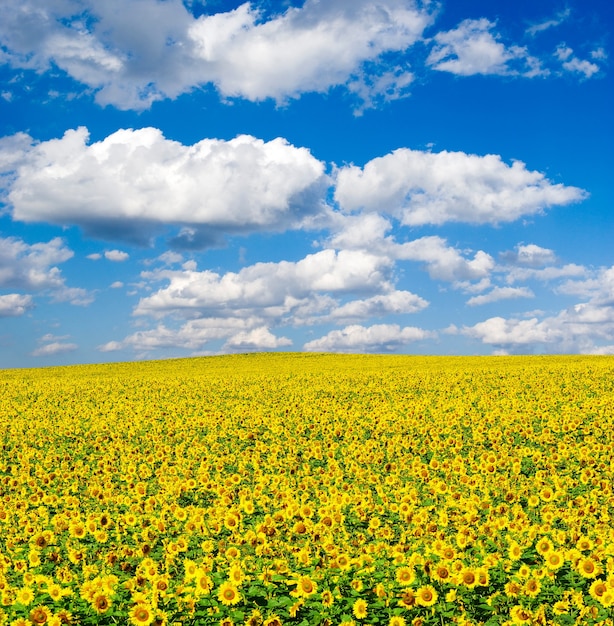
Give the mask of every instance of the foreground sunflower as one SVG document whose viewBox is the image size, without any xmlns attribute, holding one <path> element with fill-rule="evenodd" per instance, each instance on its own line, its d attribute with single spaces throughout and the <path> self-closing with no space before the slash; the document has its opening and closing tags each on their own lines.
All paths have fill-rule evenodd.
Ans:
<svg viewBox="0 0 614 626">
<path fill-rule="evenodd" d="M 142 603 L 137 603 L 129 612 L 129 621 L 136 626 L 148 626 L 153 623 L 155 616 L 152 608 L 148 604 Z"/>
<path fill-rule="evenodd" d="M 352 611 L 355 617 L 360 620 L 366 618 L 367 614 L 368 607 L 367 602 L 363 599 L 359 598 L 354 602 L 352 607 Z"/>
<path fill-rule="evenodd" d="M 236 605 L 241 601 L 242 597 L 237 587 L 230 582 L 226 581 L 219 586 L 217 597 L 220 602 L 226 606 Z"/>
</svg>

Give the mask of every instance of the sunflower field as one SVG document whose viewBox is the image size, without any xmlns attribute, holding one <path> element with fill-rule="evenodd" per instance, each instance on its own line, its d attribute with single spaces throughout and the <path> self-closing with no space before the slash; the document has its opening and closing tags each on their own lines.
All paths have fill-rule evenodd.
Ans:
<svg viewBox="0 0 614 626">
<path fill-rule="evenodd" d="M 134 363 L 0 371 L 0 625 L 90 625 L 407 626 L 547 624 L 614 624 L 614 358 L 605 356 L 439 357 L 296 354 L 282 353 L 210 357 Z"/>
</svg>

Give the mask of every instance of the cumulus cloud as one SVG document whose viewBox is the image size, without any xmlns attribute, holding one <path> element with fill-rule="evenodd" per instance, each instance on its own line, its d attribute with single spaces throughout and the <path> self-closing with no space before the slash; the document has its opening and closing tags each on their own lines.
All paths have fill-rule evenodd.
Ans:
<svg viewBox="0 0 614 626">
<path fill-rule="evenodd" d="M 116 250 L 110 250 L 104 252 L 104 257 L 108 260 L 116 262 L 121 262 L 125 261 L 129 258 L 129 254 L 124 251 Z"/>
<path fill-rule="evenodd" d="M 534 316 L 529 319 L 507 318 L 500 316 L 493 317 L 469 327 L 464 327 L 461 332 L 466 335 L 507 351 L 518 352 L 529 351 L 606 353 L 614 340 L 614 267 L 600 269 L 595 283 L 587 301 L 578 303 L 554 315 L 538 317 Z"/>
<path fill-rule="evenodd" d="M 573 49 L 564 45 L 560 45 L 556 51 L 556 57 L 561 63 L 563 69 L 568 72 L 573 73 L 580 74 L 587 79 L 597 73 L 600 69 L 598 65 L 587 60 L 581 60 L 573 54 Z"/>
<path fill-rule="evenodd" d="M 73 252 L 66 247 L 62 239 L 55 238 L 45 243 L 28 244 L 22 240 L 14 237 L 0 238 L 0 287 L 26 290 L 61 289 L 65 287 L 64 279 L 57 265 L 73 257 Z"/>
<path fill-rule="evenodd" d="M 78 349 L 78 345 L 73 343 L 51 342 L 53 343 L 48 343 L 34 350 L 31 354 L 31 356 L 39 357 L 46 356 L 52 356 L 72 352 Z"/>
<path fill-rule="evenodd" d="M 15 294 L 6 294 L 4 295 L 0 295 L 0 317 L 17 317 L 25 314 L 29 310 L 35 306 L 32 297 L 29 295 Z"/>
<path fill-rule="evenodd" d="M 56 342 L 44 345 L 38 348 L 31 353 L 31 355 L 36 357 L 45 356 L 51 356 L 65 353 L 72 352 L 78 349 L 78 345 L 73 343 L 61 343 Z"/>
<path fill-rule="evenodd" d="M 396 246 L 395 258 L 424 262 L 431 278 L 447 281 L 475 280 L 487 277 L 495 265 L 493 258 L 484 251 L 477 251 L 472 260 L 463 257 L 459 250 L 448 245 L 445 239 L 437 236 L 427 236 Z"/>
<path fill-rule="evenodd" d="M 500 254 L 501 259 L 506 263 L 528 267 L 542 267 L 556 262 L 556 256 L 553 250 L 539 246 L 535 244 L 519 244 L 514 251 L 505 252 Z"/>
<path fill-rule="evenodd" d="M 200 85 L 213 84 L 224 97 L 238 96 L 252 100 L 273 98 L 280 102 L 308 91 L 324 92 L 332 86 L 345 84 L 364 70 L 364 65 L 391 51 L 402 52 L 415 43 L 432 20 L 431 12 L 413 0 L 356 0 L 352 2 L 307 0 L 301 7 L 291 7 L 281 14 L 267 15 L 248 2 L 228 11 L 194 17 L 180 0 L 108 0 L 96 3 L 91 0 L 23 0 L 18 3 L 4 3 L 0 9 L 0 39 L 5 57 L 13 66 L 45 71 L 53 64 L 95 91 L 98 102 L 124 108 L 145 109 L 157 100 L 176 97 Z"/>
<path fill-rule="evenodd" d="M 496 316 L 465 329 L 464 333 L 485 343 L 501 346 L 512 345 L 529 345 L 549 343 L 562 340 L 563 336 L 562 329 L 546 321 L 540 321 L 536 318 L 524 320 L 514 319 L 506 319 L 500 316 Z"/>
<path fill-rule="evenodd" d="M 304 350 L 323 352 L 389 352 L 395 350 L 404 345 L 427 338 L 435 337 L 434 333 L 415 327 L 401 327 L 395 324 L 381 324 L 367 327 L 359 325 L 350 325 L 341 330 L 333 330 L 323 337 L 307 342 L 304 346 Z"/>
<path fill-rule="evenodd" d="M 519 72 L 510 67 L 510 62 L 522 60 L 528 63 L 529 71 L 533 76 L 536 72 L 535 64 L 536 59 L 530 57 L 526 48 L 517 46 L 507 46 L 501 42 L 498 34 L 494 30 L 496 24 L 482 17 L 481 19 L 467 19 L 460 23 L 456 29 L 436 34 L 434 38 L 435 44 L 427 59 L 427 64 L 438 70 L 465 76 L 480 74 L 509 74 Z"/>
<path fill-rule="evenodd" d="M 506 274 L 506 282 L 511 283 L 524 281 L 532 279 L 546 282 L 566 277 L 581 277 L 587 275 L 587 269 L 583 266 L 576 264 L 566 264 L 560 267 L 550 266 L 542 268 L 536 268 L 514 267 Z"/>
<path fill-rule="evenodd" d="M 268 328 L 263 326 L 247 331 L 242 331 L 231 337 L 223 346 L 222 351 L 227 352 L 235 352 L 265 350 L 273 350 L 278 348 L 292 345 L 292 341 L 285 337 L 277 337 L 271 333 Z"/>
<path fill-rule="evenodd" d="M 237 317 L 211 317 L 189 320 L 176 329 L 162 323 L 151 329 L 137 331 L 120 341 L 110 341 L 97 347 L 102 352 L 111 352 L 129 348 L 143 354 L 160 349 L 186 349 L 194 352 L 201 351 L 206 344 L 222 339 L 227 339 L 240 333 L 247 332 L 264 324 L 261 318 Z"/>
<path fill-rule="evenodd" d="M 495 287 L 490 292 L 476 296 L 471 297 L 466 303 L 470 306 L 474 306 L 488 304 L 506 299 L 525 298 L 529 298 L 534 297 L 534 293 L 527 287 Z"/>
<path fill-rule="evenodd" d="M 335 309 L 331 313 L 327 318 L 336 321 L 365 320 L 374 317 L 382 317 L 388 315 L 411 314 L 422 310 L 428 306 L 428 302 L 419 296 L 408 291 L 399 290 L 386 294 L 377 295 L 366 299 L 350 301 Z"/>
<path fill-rule="evenodd" d="M 176 245 L 200 247 L 218 240 L 225 233 L 264 230 L 282 230 L 304 225 L 322 210 L 323 187 L 326 183 L 323 164 L 312 156 L 307 149 L 294 147 L 281 138 L 266 142 L 250 136 L 241 136 L 229 141 L 206 139 L 190 146 L 166 139 L 158 129 L 121 130 L 89 146 L 87 128 L 67 131 L 62 138 L 39 143 L 24 153 L 14 175 L 8 196 L 14 219 L 27 222 L 40 221 L 81 226 L 88 234 L 146 244 L 162 225 L 178 225 L 186 228 L 176 239 Z"/>
<path fill-rule="evenodd" d="M 191 315 L 218 315 L 222 314 L 235 315 L 239 311 L 256 310 L 269 316 L 285 315 L 318 293 L 374 292 L 391 290 L 389 279 L 391 260 L 361 251 L 342 250 L 338 252 L 328 249 L 307 256 L 296 262 L 260 263 L 244 268 L 238 272 L 231 272 L 221 275 L 208 270 L 202 271 L 189 268 L 142 273 L 146 280 L 168 280 L 169 284 L 150 296 L 141 299 L 134 312 L 138 315 L 167 315 L 171 313 Z"/>
<path fill-rule="evenodd" d="M 49 295 L 54 302 L 69 302 L 74 305 L 87 305 L 93 301 L 93 295 L 85 289 L 67 286 L 63 275 L 57 265 L 62 263 L 73 257 L 73 252 L 65 246 L 64 241 L 60 238 L 55 238 L 45 243 L 28 244 L 22 240 L 14 237 L 0 238 L 0 288 L 39 292 Z"/>
<path fill-rule="evenodd" d="M 337 172 L 335 198 L 344 212 L 353 212 L 361 210 L 385 213 L 397 217 L 405 225 L 443 224 L 447 222 L 464 222 L 476 224 L 494 224 L 513 221 L 523 216 L 539 213 L 550 206 L 564 205 L 584 199 L 588 194 L 581 189 L 551 182 L 540 172 L 528 170 L 523 162 L 515 161 L 509 166 L 497 155 L 476 156 L 460 152 L 447 152 L 433 153 L 402 148 L 370 161 L 362 168 L 354 165 L 343 167 Z"/>
</svg>

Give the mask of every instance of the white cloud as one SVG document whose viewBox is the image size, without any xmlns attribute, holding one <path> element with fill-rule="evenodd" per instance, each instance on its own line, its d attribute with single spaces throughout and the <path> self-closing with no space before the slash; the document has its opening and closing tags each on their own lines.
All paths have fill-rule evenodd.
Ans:
<svg viewBox="0 0 614 626">
<path fill-rule="evenodd" d="M 3 295 L 0 295 L 0 317 L 17 317 L 25 314 L 30 309 L 34 307 L 33 301 L 31 295 L 13 294 L 7 294 Z"/>
<path fill-rule="evenodd" d="M 0 288 L 10 288 L 43 293 L 50 296 L 53 302 L 69 302 L 74 305 L 86 305 L 92 302 L 94 298 L 92 294 L 85 289 L 67 286 L 61 271 L 56 265 L 66 261 L 74 256 L 72 251 L 65 246 L 64 241 L 60 238 L 55 238 L 45 243 L 26 244 L 23 240 L 14 237 L 0 238 Z"/>
<path fill-rule="evenodd" d="M 92 253 L 86 256 L 86 258 L 90 260 L 100 260 L 102 257 L 103 256 L 99 253 Z"/>
<path fill-rule="evenodd" d="M 533 279 L 545 282 L 554 280 L 565 277 L 574 276 L 578 277 L 586 275 L 587 269 L 583 266 L 575 264 L 567 264 L 560 267 L 551 266 L 539 269 L 533 268 L 515 267 L 508 272 L 506 278 L 506 282 L 511 283 Z"/>
<path fill-rule="evenodd" d="M 268 328 L 264 327 L 260 327 L 247 331 L 242 331 L 231 337 L 223 346 L 222 351 L 227 352 L 266 350 L 273 350 L 278 348 L 292 345 L 292 341 L 285 337 L 277 337 L 270 332 Z"/>
<path fill-rule="evenodd" d="M 447 281 L 475 280 L 487 277 L 494 267 L 495 263 L 491 256 L 483 251 L 476 252 L 473 259 L 469 260 L 462 256 L 460 252 L 455 248 L 448 246 L 445 239 L 437 236 L 427 236 L 395 246 L 395 257 L 401 259 L 425 262 L 430 278 Z"/>
<path fill-rule="evenodd" d="M 434 337 L 434 333 L 415 327 L 401 327 L 395 324 L 381 324 L 367 327 L 359 325 L 350 325 L 341 330 L 335 330 L 320 338 L 310 341 L 304 345 L 304 350 L 323 352 L 386 352 L 393 351 L 406 344 L 428 338 Z"/>
<path fill-rule="evenodd" d="M 506 299 L 525 298 L 529 298 L 534 297 L 534 293 L 527 287 L 495 287 L 488 293 L 472 297 L 466 302 L 470 306 L 474 306 L 487 304 Z"/>
<path fill-rule="evenodd" d="M 558 47 L 555 54 L 557 58 L 561 63 L 564 70 L 571 73 L 577 73 L 582 74 L 585 78 L 589 78 L 599 71 L 599 66 L 586 60 L 581 60 L 573 54 L 573 49 L 563 44 Z"/>
<path fill-rule="evenodd" d="M 164 270 L 143 273 L 144 278 L 150 280 L 168 280 L 169 284 L 148 297 L 141 299 L 134 312 L 138 315 L 167 315 L 171 313 L 193 315 L 197 313 L 201 315 L 238 315 L 240 311 L 259 311 L 259 315 L 276 316 L 285 315 L 318 293 L 376 292 L 392 290 L 388 278 L 391 260 L 361 251 L 342 250 L 338 252 L 328 249 L 307 256 L 298 262 L 260 263 L 246 267 L 238 272 L 230 272 L 220 275 L 211 271 L 196 271 L 196 269 Z"/>
<path fill-rule="evenodd" d="M 435 44 L 427 59 L 427 64 L 440 71 L 445 71 L 464 76 L 479 74 L 509 74 L 514 72 L 509 67 L 510 61 L 528 59 L 529 55 L 526 49 L 516 46 L 506 47 L 493 32 L 495 24 L 483 18 L 478 20 L 471 19 L 463 20 L 456 29 L 439 33 L 434 38 Z"/>
<path fill-rule="evenodd" d="M 64 262 L 73 257 L 73 252 L 66 247 L 62 239 L 55 238 L 46 243 L 27 244 L 21 239 L 11 237 L 7 238 L 0 238 L 0 288 L 15 288 L 25 290 L 41 290 L 46 289 L 59 290 L 65 288 L 64 279 L 56 265 Z"/>
<path fill-rule="evenodd" d="M 528 345 L 548 343 L 563 340 L 563 334 L 561 330 L 546 322 L 540 321 L 536 318 L 526 320 L 508 319 L 498 316 L 476 324 L 472 327 L 464 329 L 464 333 L 474 338 L 480 339 L 483 343 L 498 345 L 509 345 L 513 344 Z"/>
<path fill-rule="evenodd" d="M 73 343 L 68 343 L 54 342 L 42 346 L 33 351 L 31 355 L 36 357 L 45 356 L 51 356 L 65 353 L 72 352 L 78 349 L 78 345 Z"/>
<path fill-rule="evenodd" d="M 122 262 L 128 260 L 129 254 L 124 251 L 116 250 L 110 250 L 104 252 L 104 257 L 108 260 L 116 262 Z"/>
<path fill-rule="evenodd" d="M 460 152 L 447 152 L 433 153 L 401 148 L 387 155 L 373 159 L 362 168 L 352 165 L 340 169 L 337 173 L 335 199 L 343 210 L 349 212 L 361 210 L 378 212 L 395 216 L 405 225 L 443 224 L 449 222 L 464 222 L 476 224 L 496 224 L 515 220 L 523 216 L 539 213 L 550 206 L 567 204 L 584 199 L 588 194 L 581 189 L 552 183 L 540 172 L 528 170 L 523 162 L 515 161 L 509 166 L 497 155 L 476 156 Z"/>
<path fill-rule="evenodd" d="M 114 289 L 118 289 L 124 287 L 124 283 L 121 281 L 115 281 L 109 286 Z"/>
<path fill-rule="evenodd" d="M 556 256 L 553 250 L 539 246 L 535 244 L 519 244 L 516 248 L 516 252 L 505 252 L 500 255 L 505 262 L 511 264 L 515 264 L 528 267 L 541 267 L 556 262 Z"/>
<path fill-rule="evenodd" d="M 555 17 L 532 25 L 526 31 L 530 36 L 534 36 L 551 28 L 558 26 L 566 20 L 568 19 L 571 14 L 571 10 L 567 7 L 566 9 L 557 13 Z"/>
<path fill-rule="evenodd" d="M 490 318 L 471 327 L 462 328 L 463 334 L 491 345 L 511 351 L 607 353 L 614 340 L 614 267 L 600 269 L 598 273 L 598 285 L 587 301 L 576 304 L 554 315 L 527 319 L 509 319 L 499 316 Z"/>
<path fill-rule="evenodd" d="M 354 300 L 346 303 L 332 311 L 328 319 L 336 321 L 365 320 L 374 317 L 380 317 L 392 314 L 394 315 L 415 313 L 422 310 L 428 306 L 428 302 L 422 298 L 410 292 L 401 290 L 385 294 L 378 295 L 362 300 Z"/>
<path fill-rule="evenodd" d="M 171 328 L 163 324 L 151 329 L 138 331 L 120 341 L 110 341 L 97 347 L 102 352 L 110 352 L 130 348 L 143 354 L 160 349 L 184 349 L 196 352 L 201 350 L 207 343 L 222 339 L 227 339 L 245 331 L 249 331 L 262 325 L 262 319 L 246 317 L 212 317 L 189 320 L 177 328 Z"/>
<path fill-rule="evenodd" d="M 174 242 L 178 245 L 201 247 L 219 240 L 224 233 L 295 228 L 305 224 L 323 210 L 322 199 L 326 182 L 323 165 L 304 148 L 296 148 L 280 138 L 267 142 L 246 135 L 228 141 L 205 139 L 189 147 L 166 139 L 158 129 L 120 130 L 100 141 L 87 146 L 88 132 L 84 127 L 64 133 L 61 139 L 42 142 L 23 153 L 8 195 L 15 220 L 79 225 L 92 235 L 146 243 L 162 225 L 182 225 L 186 227 Z"/>
<path fill-rule="evenodd" d="M 23 0 L 19 3 L 4 3 L 0 8 L 0 42 L 4 49 L 4 57 L 15 66 L 44 71 L 53 63 L 73 77 L 95 90 L 98 102 L 125 108 L 142 109 L 163 98 L 174 98 L 200 85 L 214 84 L 223 96 L 239 96 L 253 100 L 272 98 L 281 101 L 307 91 L 326 91 L 332 86 L 345 84 L 364 69 L 365 62 L 375 61 L 388 51 L 404 51 L 415 43 L 432 19 L 428 11 L 407 0 L 306 1 L 302 7 L 290 7 L 282 15 L 266 16 L 247 2 L 230 11 L 194 18 L 179 0 L 107 0 L 95 3 L 91 0 Z"/>
</svg>

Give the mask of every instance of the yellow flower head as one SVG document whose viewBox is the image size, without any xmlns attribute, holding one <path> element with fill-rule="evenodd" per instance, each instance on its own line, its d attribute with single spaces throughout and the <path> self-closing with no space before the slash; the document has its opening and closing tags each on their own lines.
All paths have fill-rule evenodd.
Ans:
<svg viewBox="0 0 614 626">
<path fill-rule="evenodd" d="M 354 616 L 358 619 L 362 619 L 366 618 L 368 606 L 365 600 L 359 597 L 354 603 L 352 609 Z"/>
<path fill-rule="evenodd" d="M 227 606 L 234 605 L 240 602 L 242 598 L 240 593 L 236 586 L 230 582 L 226 581 L 220 585 L 217 596 L 219 601 Z"/>
</svg>

